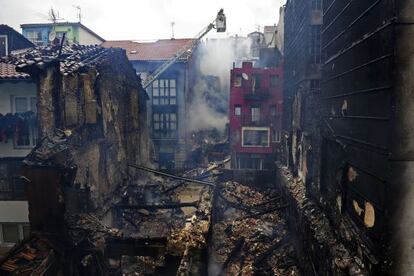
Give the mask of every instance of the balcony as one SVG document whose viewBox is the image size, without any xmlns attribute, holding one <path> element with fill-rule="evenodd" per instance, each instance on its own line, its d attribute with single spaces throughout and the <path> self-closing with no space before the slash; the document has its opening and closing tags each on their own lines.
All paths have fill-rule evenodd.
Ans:
<svg viewBox="0 0 414 276">
<path fill-rule="evenodd" d="M 264 101 L 270 99 L 270 93 L 268 88 L 263 88 L 259 89 L 255 89 L 257 90 L 250 92 L 252 93 L 246 93 L 244 94 L 244 98 L 245 100 L 254 101 Z"/>
<path fill-rule="evenodd" d="M 268 126 L 272 123 L 276 123 L 274 122 L 273 121 L 274 117 L 270 116 L 260 116 L 260 118 L 255 118 L 255 120 L 252 120 L 252 115 L 250 114 L 243 114 L 241 117 L 241 125 L 244 126 Z"/>
</svg>

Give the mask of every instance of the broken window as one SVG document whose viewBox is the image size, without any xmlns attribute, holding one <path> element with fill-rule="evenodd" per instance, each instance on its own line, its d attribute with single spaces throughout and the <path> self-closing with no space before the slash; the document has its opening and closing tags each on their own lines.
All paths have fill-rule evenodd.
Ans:
<svg viewBox="0 0 414 276">
<path fill-rule="evenodd" d="M 277 75 L 272 75 L 270 78 L 270 86 L 273 87 L 277 87 L 279 83 L 279 76 Z"/>
<path fill-rule="evenodd" d="M 264 167 L 264 161 L 262 158 L 244 157 L 237 157 L 236 163 L 238 169 L 247 169 L 262 170 Z"/>
<path fill-rule="evenodd" d="M 241 114 L 241 106 L 239 105 L 235 105 L 234 111 L 234 115 L 236 116 L 240 116 Z"/>
<path fill-rule="evenodd" d="M 237 74 L 235 76 L 234 74 L 233 86 L 236 87 L 242 87 L 242 75 L 238 74 Z"/>
<path fill-rule="evenodd" d="M 281 140 L 281 131 L 279 130 L 273 130 L 272 137 L 272 142 L 280 142 Z"/>
<path fill-rule="evenodd" d="M 311 7 L 314 9 L 318 10 L 322 9 L 322 1 L 320 0 L 312 0 L 311 3 Z"/>
<path fill-rule="evenodd" d="M 255 74 L 252 77 L 252 91 L 254 92 L 261 87 L 261 80 L 259 75 Z"/>
<path fill-rule="evenodd" d="M 268 128 L 264 128 L 258 129 L 260 128 L 251 129 L 247 129 L 243 128 L 242 133 L 243 131 L 243 139 L 242 146 L 245 147 L 268 147 L 269 145 L 269 130 Z"/>
<path fill-rule="evenodd" d="M 310 49 L 311 61 L 316 64 L 322 63 L 321 62 L 321 32 L 320 28 L 322 28 L 318 25 L 315 25 L 310 27 L 310 34 L 309 32 L 310 37 L 311 45 Z"/>
<path fill-rule="evenodd" d="M 152 99 L 153 105 L 176 105 L 177 103 L 176 79 L 158 79 L 153 82 L 152 87 Z"/>
<path fill-rule="evenodd" d="M 260 121 L 260 107 L 256 107 L 258 106 L 254 107 L 251 107 L 251 120 L 252 122 L 256 122 Z"/>
</svg>

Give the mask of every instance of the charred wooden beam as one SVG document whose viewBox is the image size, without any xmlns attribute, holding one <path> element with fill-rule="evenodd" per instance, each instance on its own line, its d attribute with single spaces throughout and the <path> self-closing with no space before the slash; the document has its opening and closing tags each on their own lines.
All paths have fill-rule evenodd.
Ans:
<svg viewBox="0 0 414 276">
<path fill-rule="evenodd" d="M 253 218 L 266 214 L 282 209 L 286 208 L 290 206 L 290 204 L 286 204 L 272 208 L 267 209 L 260 212 L 254 213 L 250 215 L 245 216 L 243 219 L 248 218 Z"/>
<path fill-rule="evenodd" d="M 274 244 L 256 258 L 253 263 L 253 267 L 256 268 L 260 268 L 262 262 L 266 260 L 275 250 L 289 243 L 289 238 L 285 236 L 285 237 L 280 240 L 276 243 Z"/>
<path fill-rule="evenodd" d="M 199 203 L 199 201 L 195 201 L 193 202 L 171 203 L 155 205 L 139 204 L 135 205 L 127 204 L 121 204 L 115 205 L 116 208 L 121 209 L 172 209 L 186 207 L 193 207 L 197 208 Z"/>
<path fill-rule="evenodd" d="M 130 164 L 128 164 L 128 166 L 141 170 L 143 170 L 152 173 L 162 176 L 171 178 L 184 181 L 187 182 L 191 182 L 197 184 L 211 186 L 215 186 L 215 184 L 211 182 L 203 181 L 200 180 L 183 177 L 178 176 L 170 174 L 156 170 L 146 167 L 138 165 Z"/>
<path fill-rule="evenodd" d="M 112 258 L 118 258 L 123 255 L 132 256 L 151 256 L 155 257 L 159 255 L 160 251 L 164 250 L 166 246 L 167 242 L 167 238 L 163 237 L 158 238 L 110 238 L 106 239 L 105 256 Z"/>
<path fill-rule="evenodd" d="M 268 200 L 252 205 L 255 207 L 257 207 L 269 204 L 270 203 L 272 203 L 282 198 L 280 197 L 282 196 L 277 196 L 273 197 Z"/>
<path fill-rule="evenodd" d="M 183 181 L 181 181 L 181 182 L 171 187 L 166 189 L 167 190 L 161 191 L 161 194 L 167 193 L 172 191 L 184 185 L 185 184 L 187 183 Z"/>
<path fill-rule="evenodd" d="M 235 257 L 239 254 L 245 242 L 245 238 L 244 237 L 240 237 L 236 242 L 235 245 L 232 250 L 223 264 L 221 268 L 221 273 L 220 271 L 219 275 L 225 275 L 223 272 L 231 261 Z"/>
</svg>

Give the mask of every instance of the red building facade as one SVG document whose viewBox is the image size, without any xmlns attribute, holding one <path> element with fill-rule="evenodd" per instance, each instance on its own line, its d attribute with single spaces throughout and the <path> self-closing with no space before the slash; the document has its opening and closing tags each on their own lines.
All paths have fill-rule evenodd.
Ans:
<svg viewBox="0 0 414 276">
<path fill-rule="evenodd" d="M 281 140 L 283 104 L 283 73 L 281 65 L 276 68 L 254 68 L 252 62 L 243 62 L 242 68 L 233 68 L 231 71 L 231 83 L 229 105 L 230 139 L 230 143 L 232 155 L 232 167 L 235 169 L 253 169 L 257 170 L 270 169 L 273 164 L 274 159 Z"/>
</svg>

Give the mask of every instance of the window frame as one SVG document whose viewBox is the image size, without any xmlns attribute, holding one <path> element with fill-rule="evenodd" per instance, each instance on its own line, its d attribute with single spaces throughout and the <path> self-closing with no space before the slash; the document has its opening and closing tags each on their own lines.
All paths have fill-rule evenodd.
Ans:
<svg viewBox="0 0 414 276">
<path fill-rule="evenodd" d="M 38 46 L 42 45 L 43 43 L 42 35 L 42 31 L 36 30 L 27 30 L 26 33 L 26 38 L 34 44 Z M 31 37 L 29 34 L 36 34 Z"/>
<path fill-rule="evenodd" d="M 275 129 L 273 129 L 272 134 L 272 142 L 275 143 L 280 143 L 281 141 L 281 130 Z"/>
<path fill-rule="evenodd" d="M 274 88 L 279 86 L 280 80 L 280 79 L 279 75 L 275 74 L 271 75 L 270 76 L 270 87 Z"/>
<path fill-rule="evenodd" d="M 251 122 L 255 122 L 256 123 L 260 122 L 261 118 L 261 107 L 259 106 L 251 106 L 250 109 Z M 257 115 L 256 112 L 253 111 L 256 110 L 257 108 Z"/>
<path fill-rule="evenodd" d="M 277 116 L 278 112 L 278 109 L 276 104 L 272 105 L 270 105 L 269 108 L 269 112 L 270 116 L 274 117 Z"/>
<path fill-rule="evenodd" d="M 239 116 L 237 117 L 241 116 L 242 112 L 242 108 L 241 105 L 235 105 L 234 108 L 234 116 Z"/>
<path fill-rule="evenodd" d="M 17 243 L 21 241 L 25 238 L 26 238 L 24 235 L 24 227 L 29 227 L 29 234 L 30 232 L 30 224 L 27 222 L 0 222 L 0 244 L 12 244 L 15 242 L 8 242 L 4 241 L 4 234 L 3 225 L 16 225 L 17 227 L 18 235 L 18 239 Z"/>
<path fill-rule="evenodd" d="M 0 36 L 1 38 L 5 38 L 5 55 L 7 56 L 9 54 L 8 43 L 8 35 L 2 34 Z"/>
<path fill-rule="evenodd" d="M 262 86 L 262 79 L 263 79 L 261 74 L 255 73 L 253 73 L 252 76 L 252 89 L 253 93 L 260 89 Z"/>
<path fill-rule="evenodd" d="M 177 104 L 177 79 L 173 78 L 167 78 L 163 79 L 159 79 L 155 80 L 151 86 L 151 101 L 153 106 L 176 106 Z"/>
<path fill-rule="evenodd" d="M 153 112 L 152 115 L 152 130 L 153 138 L 158 139 L 176 139 L 178 134 L 178 117 L 176 112 Z"/>
<path fill-rule="evenodd" d="M 233 77 L 233 87 L 237 87 L 238 88 L 243 87 L 243 79 L 242 74 L 234 74 Z M 237 86 L 236 84 L 237 82 Z"/>
<path fill-rule="evenodd" d="M 244 148 L 250 148 L 255 147 L 266 148 L 270 147 L 270 128 L 268 127 L 242 127 L 242 137 L 241 146 Z M 265 145 L 246 145 L 245 142 L 245 132 L 247 131 L 266 131 L 267 133 L 267 144 Z"/>
<path fill-rule="evenodd" d="M 31 112 L 37 113 L 37 110 L 32 110 L 32 103 L 34 100 L 36 109 L 37 109 L 37 98 L 33 96 L 21 96 L 11 95 L 11 113 L 14 114 L 18 113 L 22 114 L 26 112 L 33 111 Z M 29 130 L 29 136 L 28 138 L 29 144 L 19 145 L 17 143 L 16 137 L 13 137 L 13 148 L 16 149 L 30 149 L 34 147 L 37 143 L 38 137 L 38 130 L 36 125 L 29 124 L 31 125 L 28 126 Z M 26 111 L 22 112 L 16 112 L 16 99 L 23 99 L 21 98 L 25 98 L 26 104 Z"/>
</svg>

